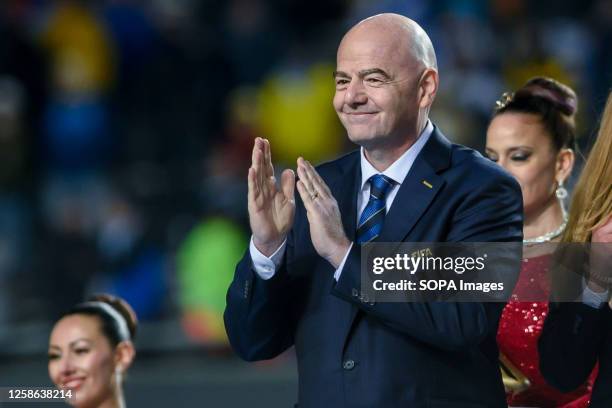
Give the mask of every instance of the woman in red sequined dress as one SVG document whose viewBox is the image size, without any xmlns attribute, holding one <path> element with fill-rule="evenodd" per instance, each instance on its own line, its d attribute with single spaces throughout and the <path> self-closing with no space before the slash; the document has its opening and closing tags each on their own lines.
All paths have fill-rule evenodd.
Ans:
<svg viewBox="0 0 612 408">
<path fill-rule="evenodd" d="M 503 370 L 510 375 L 504 376 L 508 403 L 510 407 L 579 408 L 588 406 L 590 391 L 588 384 L 569 394 L 563 394 L 547 385 L 540 371 L 537 344 L 548 309 L 548 300 L 550 289 L 547 275 L 552 245 L 541 244 L 558 240 L 566 226 L 567 218 L 563 203 L 568 193 L 563 186 L 571 172 L 574 162 L 575 140 L 575 126 L 574 117 L 577 107 L 577 98 L 572 89 L 552 79 L 537 76 L 514 93 L 505 93 L 498 103 L 487 132 L 486 155 L 515 176 L 521 186 L 524 204 L 524 260 L 519 279 L 512 296 L 502 314 L 497 338 Z"/>
</svg>

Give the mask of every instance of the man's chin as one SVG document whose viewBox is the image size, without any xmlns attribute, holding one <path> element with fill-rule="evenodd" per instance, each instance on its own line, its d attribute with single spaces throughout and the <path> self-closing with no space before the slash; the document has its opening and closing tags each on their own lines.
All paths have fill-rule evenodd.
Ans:
<svg viewBox="0 0 612 408">
<path fill-rule="evenodd" d="M 366 131 L 361 129 L 357 131 L 348 131 L 348 137 L 350 141 L 358 145 L 367 149 L 369 147 L 375 145 L 380 141 L 380 137 L 375 132 L 371 131 Z"/>
</svg>

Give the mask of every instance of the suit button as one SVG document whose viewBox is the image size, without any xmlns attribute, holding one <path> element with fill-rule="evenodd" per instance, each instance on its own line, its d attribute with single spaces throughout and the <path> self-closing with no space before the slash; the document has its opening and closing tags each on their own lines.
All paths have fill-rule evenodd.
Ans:
<svg viewBox="0 0 612 408">
<path fill-rule="evenodd" d="M 245 281 L 244 290 L 243 295 L 246 300 L 247 300 L 249 291 L 250 283 L 249 281 Z"/>
<path fill-rule="evenodd" d="M 355 288 L 353 288 L 352 291 L 352 296 L 354 297 L 358 297 L 359 295 L 359 291 Z"/>
<path fill-rule="evenodd" d="M 343 368 L 346 370 L 351 370 L 354 368 L 355 364 L 354 360 L 350 359 L 349 359 L 343 362 Z"/>
</svg>

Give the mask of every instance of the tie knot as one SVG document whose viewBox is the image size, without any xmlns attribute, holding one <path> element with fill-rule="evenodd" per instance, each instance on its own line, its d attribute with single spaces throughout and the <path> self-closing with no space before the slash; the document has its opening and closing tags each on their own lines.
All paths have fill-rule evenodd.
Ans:
<svg viewBox="0 0 612 408">
<path fill-rule="evenodd" d="M 375 198 L 380 199 L 385 199 L 386 195 L 389 191 L 393 184 L 393 180 L 381 174 L 376 174 L 369 179 L 370 183 L 370 194 L 374 196 Z"/>
</svg>

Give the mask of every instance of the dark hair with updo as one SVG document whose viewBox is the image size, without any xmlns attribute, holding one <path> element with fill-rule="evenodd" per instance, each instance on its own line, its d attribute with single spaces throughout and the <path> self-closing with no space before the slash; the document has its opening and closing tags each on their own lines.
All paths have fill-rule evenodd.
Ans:
<svg viewBox="0 0 612 408">
<path fill-rule="evenodd" d="M 67 312 L 63 314 L 61 318 L 71 315 L 81 314 L 98 317 L 101 323 L 101 331 L 113 347 L 117 346 L 121 341 L 131 340 L 135 337 L 137 326 L 137 318 L 135 313 L 129 304 L 122 299 L 108 294 L 102 294 L 90 297 L 87 301 L 78 304 L 74 306 Z"/>
<path fill-rule="evenodd" d="M 514 93 L 504 93 L 498 102 L 493 116 L 508 112 L 535 114 L 539 116 L 545 128 L 551 136 L 553 144 L 557 151 L 567 147 L 576 150 L 575 131 L 575 115 L 577 111 L 578 102 L 576 94 L 570 87 L 550 78 L 544 77 L 536 77 L 531 79 L 522 87 Z"/>
</svg>

